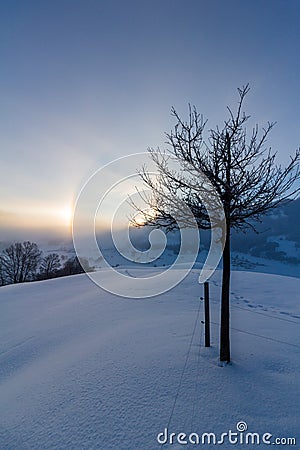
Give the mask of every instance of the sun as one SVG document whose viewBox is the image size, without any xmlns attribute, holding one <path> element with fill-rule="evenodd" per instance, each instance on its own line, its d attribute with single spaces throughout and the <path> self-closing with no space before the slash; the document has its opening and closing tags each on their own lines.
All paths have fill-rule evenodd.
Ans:
<svg viewBox="0 0 300 450">
<path fill-rule="evenodd" d="M 65 206 L 59 210 L 59 216 L 61 220 L 62 220 L 64 225 L 69 226 L 70 226 L 72 221 L 73 215 L 73 211 L 71 207 L 69 206 Z"/>
</svg>

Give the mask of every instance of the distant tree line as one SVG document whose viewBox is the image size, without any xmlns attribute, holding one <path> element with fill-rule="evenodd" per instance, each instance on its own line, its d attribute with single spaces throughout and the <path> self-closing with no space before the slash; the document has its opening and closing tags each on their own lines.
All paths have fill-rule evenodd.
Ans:
<svg viewBox="0 0 300 450">
<path fill-rule="evenodd" d="M 0 286 L 17 283 L 41 280 L 84 273 L 84 271 L 77 256 L 71 257 L 64 262 L 58 253 L 50 253 L 44 256 L 37 244 L 29 241 L 15 243 L 4 249 L 0 255 Z M 85 267 L 89 267 L 90 272 L 94 269 L 87 264 Z"/>
</svg>

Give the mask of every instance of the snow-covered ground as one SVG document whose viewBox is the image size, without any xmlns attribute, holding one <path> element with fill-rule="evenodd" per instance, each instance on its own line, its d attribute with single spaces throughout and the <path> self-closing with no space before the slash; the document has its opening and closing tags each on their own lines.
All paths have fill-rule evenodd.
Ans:
<svg viewBox="0 0 300 450">
<path fill-rule="evenodd" d="M 213 432 L 218 437 L 229 430 L 236 431 L 237 422 L 246 421 L 249 432 L 272 434 L 271 441 L 278 437 L 296 437 L 299 429 L 299 400 L 300 306 L 299 301 L 300 279 L 245 272 L 234 272 L 232 279 L 232 365 L 223 367 L 218 366 L 218 347 L 220 272 L 216 272 L 211 281 L 211 319 L 212 347 L 203 347 L 203 303 L 199 298 L 202 294 L 202 286 L 197 283 L 198 273 L 194 269 L 182 283 L 170 291 L 154 298 L 137 300 L 124 299 L 105 292 L 92 283 L 85 274 L 46 281 L 2 287 L 0 291 L 0 403 L 1 407 L 0 448 L 18 450 L 77 449 L 125 450 L 160 449 L 156 436 L 167 428 L 169 433 L 177 433 L 173 443 L 162 448 L 197 448 L 197 444 L 180 445 L 176 439 L 178 433 L 198 433 Z M 221 448 L 253 448 L 253 445 L 234 445 L 225 440 Z M 212 447 L 208 443 L 199 447 Z M 108 276 L 103 269 L 103 277 Z"/>
</svg>

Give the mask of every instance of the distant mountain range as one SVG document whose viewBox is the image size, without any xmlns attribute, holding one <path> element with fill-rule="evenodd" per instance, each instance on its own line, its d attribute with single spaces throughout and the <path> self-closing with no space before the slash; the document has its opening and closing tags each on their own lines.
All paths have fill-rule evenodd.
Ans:
<svg viewBox="0 0 300 450">
<path fill-rule="evenodd" d="M 287 203 L 277 208 L 267 215 L 263 217 L 263 222 L 255 225 L 260 234 L 258 234 L 251 230 L 247 230 L 245 234 L 240 232 L 239 233 L 233 232 L 232 246 L 233 250 L 249 254 L 255 256 L 296 264 L 300 263 L 300 199 L 297 200 Z"/>
</svg>

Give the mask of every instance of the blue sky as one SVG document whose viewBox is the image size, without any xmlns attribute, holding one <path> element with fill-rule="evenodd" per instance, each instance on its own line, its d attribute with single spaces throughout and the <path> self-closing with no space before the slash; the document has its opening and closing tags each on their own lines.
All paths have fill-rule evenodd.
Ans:
<svg viewBox="0 0 300 450">
<path fill-rule="evenodd" d="M 249 81 L 251 88 L 246 104 L 246 110 L 257 123 L 264 125 L 268 120 L 278 122 L 268 142 L 278 153 L 279 162 L 285 163 L 292 152 L 299 146 L 300 112 L 299 78 L 300 70 L 300 4 L 298 0 L 209 0 L 144 0 L 134 1 L 70 0 L 20 1 L 11 0 L 0 2 L 0 49 L 1 61 L 0 82 L 1 92 L 0 121 L 1 169 L 0 218 L 3 226 L 44 227 L 67 223 L 68 210 L 87 177 L 102 165 L 117 157 L 146 150 L 148 146 L 164 146 L 164 131 L 169 131 L 173 123 L 169 112 L 173 105 L 184 117 L 188 102 L 196 105 L 208 120 L 208 128 L 222 123 L 226 115 L 226 105 L 235 107 L 237 99 L 236 89 Z"/>
</svg>

